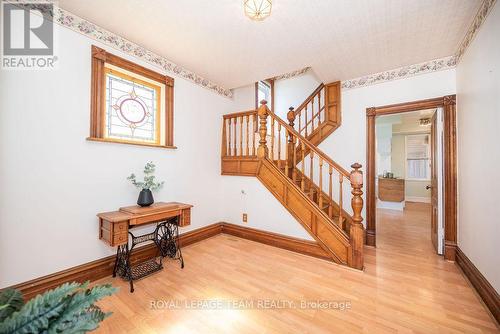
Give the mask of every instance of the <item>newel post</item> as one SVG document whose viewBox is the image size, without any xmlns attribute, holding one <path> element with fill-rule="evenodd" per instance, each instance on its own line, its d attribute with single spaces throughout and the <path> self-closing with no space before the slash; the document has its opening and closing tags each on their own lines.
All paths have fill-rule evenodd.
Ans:
<svg viewBox="0 0 500 334">
<path fill-rule="evenodd" d="M 361 214 L 363 206 L 362 190 L 363 184 L 363 172 L 359 169 L 363 166 L 357 162 L 350 166 L 354 169 L 350 172 L 350 181 L 352 189 L 352 195 L 351 204 L 353 212 L 352 223 L 350 229 L 350 240 L 352 251 L 352 256 L 350 266 L 354 268 L 362 270 L 363 268 L 363 254 L 364 234 L 362 222 L 363 220 Z"/>
<path fill-rule="evenodd" d="M 259 108 L 257 112 L 259 119 L 259 134 L 260 138 L 259 142 L 259 146 L 257 150 L 257 156 L 259 159 L 268 158 L 268 150 L 266 138 L 267 132 L 267 117 L 269 114 L 269 110 L 267 106 L 267 101 L 262 100 Z"/>
</svg>

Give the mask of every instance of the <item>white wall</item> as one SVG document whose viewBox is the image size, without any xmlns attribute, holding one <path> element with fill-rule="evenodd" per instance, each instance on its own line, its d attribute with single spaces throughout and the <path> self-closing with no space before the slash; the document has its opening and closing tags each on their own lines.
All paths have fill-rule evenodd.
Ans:
<svg viewBox="0 0 500 334">
<path fill-rule="evenodd" d="M 249 85 L 233 89 L 233 112 L 245 111 L 255 109 L 255 84 Z"/>
<path fill-rule="evenodd" d="M 222 216 L 222 220 L 228 222 L 247 227 L 255 228 L 304 239 L 310 240 L 314 240 L 302 226 L 257 178 L 249 177 L 225 176 L 222 184 L 224 196 L 224 201 L 226 205 Z M 248 222 L 243 224 L 242 219 L 242 213 L 248 213 Z"/>
<path fill-rule="evenodd" d="M 500 31 L 500 3 L 497 2 L 477 35 L 470 45 L 458 66 L 457 71 L 458 175 L 459 201 L 458 243 L 459 247 L 481 272 L 497 291 L 500 291 L 500 269 L 498 255 L 500 249 L 498 239 L 500 232 L 499 222 L 500 212 L 499 200 L 500 179 L 498 175 L 498 166 L 500 166 L 500 157 L 498 146 L 500 139 L 500 48 L 498 41 L 498 35 Z"/>
<path fill-rule="evenodd" d="M 448 70 L 431 73 L 360 88 L 347 90 L 342 90 L 341 96 L 342 112 L 342 125 L 321 144 L 320 148 L 333 159 L 349 171 L 351 163 L 358 162 L 363 165 L 363 171 L 366 167 L 366 108 L 438 97 L 456 93 L 455 69 Z M 365 207 L 362 214 L 365 218 Z"/>
<path fill-rule="evenodd" d="M 222 97 L 182 79 L 175 80 L 175 142 L 178 150 L 170 150 L 109 143 L 90 142 L 85 140 L 89 133 L 91 60 L 90 53 L 91 44 L 106 47 L 70 30 L 60 28 L 59 41 L 59 69 L 52 71 L 1 71 L 0 78 L 0 181 L 2 189 L 0 196 L 0 288 L 114 254 L 114 249 L 98 240 L 96 213 L 114 210 L 122 206 L 136 203 L 138 192 L 125 178 L 132 172 L 141 173 L 144 165 L 150 159 L 157 164 L 157 177 L 165 182 L 165 187 L 154 196 L 156 200 L 185 202 L 194 204 L 191 225 L 185 231 L 220 221 L 223 213 L 220 168 L 220 115 L 234 111 L 233 101 Z M 113 50 L 107 50 L 147 67 L 149 65 Z"/>
<path fill-rule="evenodd" d="M 289 79 L 285 79 L 276 81 L 274 89 L 275 93 L 275 108 L 274 112 L 286 121 L 286 114 L 290 106 L 296 108 L 318 87 L 321 82 L 315 75 L 312 70 L 308 70 L 306 73 Z"/>
</svg>

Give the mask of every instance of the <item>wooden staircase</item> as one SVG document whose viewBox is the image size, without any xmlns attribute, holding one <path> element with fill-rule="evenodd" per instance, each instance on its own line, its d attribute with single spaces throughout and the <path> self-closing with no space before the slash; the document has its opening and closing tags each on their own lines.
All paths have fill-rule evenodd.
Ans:
<svg viewBox="0 0 500 334">
<path fill-rule="evenodd" d="M 257 177 L 263 184 L 302 225 L 335 262 L 359 269 L 363 269 L 363 243 L 364 231 L 361 214 L 363 205 L 362 194 L 363 176 L 359 164 L 352 164 L 353 171 L 348 172 L 319 149 L 306 135 L 316 142 L 321 141 L 339 126 L 340 120 L 337 102 L 329 104 L 327 96 L 331 97 L 326 86 L 320 86 L 308 99 L 314 103 L 318 96 L 325 98 L 323 105 L 319 101 L 316 112 L 309 113 L 312 109 L 305 104 L 300 106 L 297 114 L 292 110 L 287 114 L 288 124 L 269 110 L 264 100 L 258 110 L 223 115 L 221 166 L 223 175 L 240 175 Z M 352 214 L 346 211 L 346 204 L 350 199 Z M 328 114 L 334 108 L 336 114 Z M 330 119 L 335 115 L 335 120 Z"/>
<path fill-rule="evenodd" d="M 339 81 L 327 84 L 320 84 L 306 100 L 296 109 L 290 107 L 287 117 L 292 127 L 300 134 L 308 140 L 314 145 L 317 146 L 341 125 L 340 98 L 340 90 L 341 84 Z"/>
</svg>

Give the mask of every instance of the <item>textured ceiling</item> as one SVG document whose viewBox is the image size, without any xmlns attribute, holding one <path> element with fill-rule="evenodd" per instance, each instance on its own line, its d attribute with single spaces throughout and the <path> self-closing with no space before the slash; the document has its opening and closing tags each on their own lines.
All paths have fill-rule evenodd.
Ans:
<svg viewBox="0 0 500 334">
<path fill-rule="evenodd" d="M 192 71 L 228 88 L 233 88 L 309 66 L 323 82 L 344 80 L 451 55 L 455 53 L 480 5 L 481 0 L 274 0 L 271 17 L 262 22 L 254 22 L 245 17 L 243 10 L 243 0 L 105 0 L 59 0 L 60 7 L 134 42 Z"/>
</svg>

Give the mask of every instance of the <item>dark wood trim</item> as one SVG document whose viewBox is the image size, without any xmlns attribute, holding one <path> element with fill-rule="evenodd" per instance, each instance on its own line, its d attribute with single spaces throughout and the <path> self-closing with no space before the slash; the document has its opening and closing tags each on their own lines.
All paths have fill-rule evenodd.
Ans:
<svg viewBox="0 0 500 334">
<path fill-rule="evenodd" d="M 232 224 L 224 222 L 220 222 L 180 234 L 179 244 L 184 247 L 217 235 L 222 233 L 245 239 L 254 241 L 295 252 L 306 255 L 328 260 L 331 260 L 328 254 L 315 242 L 255 229 Z M 93 281 L 112 275 L 115 256 L 113 255 L 61 271 L 11 286 L 11 288 L 19 289 L 23 294 L 26 300 L 30 299 L 38 294 L 67 282 L 78 281 L 76 282 Z M 152 257 L 156 254 L 156 248 L 153 243 L 148 245 L 136 248 L 133 253 L 131 259 L 132 263 L 136 263 Z"/>
<path fill-rule="evenodd" d="M 375 176 L 375 117 L 378 116 L 443 107 L 444 125 L 444 212 L 445 236 L 444 259 L 454 261 L 456 252 L 457 242 L 457 174 L 456 129 L 456 95 L 449 95 L 443 97 L 377 107 L 366 108 L 367 139 L 367 147 L 366 186 L 367 190 L 366 194 L 367 198 L 366 215 L 367 219 L 366 232 L 366 241 L 367 245 L 376 246 L 376 235 Z"/>
<path fill-rule="evenodd" d="M 435 98 L 423 100 L 409 102 L 389 105 L 376 107 L 367 108 L 367 116 L 369 112 L 368 110 L 371 109 L 370 113 L 374 112 L 376 116 L 394 114 L 421 110 L 442 107 L 444 106 L 444 100 L 443 96 L 438 98 Z"/>
<path fill-rule="evenodd" d="M 376 213 L 375 180 L 376 179 L 375 160 L 376 149 L 375 126 L 375 108 L 367 108 L 367 135 L 366 180 L 366 239 L 365 241 L 367 245 L 375 247 L 376 245 L 376 225 L 375 221 Z"/>
<path fill-rule="evenodd" d="M 455 259 L 457 244 L 457 158 L 456 135 L 456 95 L 451 95 L 443 97 L 444 129 L 443 133 L 444 141 L 443 161 L 444 169 L 444 196 L 443 201 L 444 205 L 445 237 L 445 249 L 444 256 L 446 260 L 454 261 Z"/>
<path fill-rule="evenodd" d="M 259 81 L 255 82 L 255 109 L 258 109 L 259 108 L 258 93 L 258 82 Z"/>
<path fill-rule="evenodd" d="M 498 293 L 470 260 L 463 252 L 459 247 L 456 247 L 456 262 L 484 302 L 498 323 L 500 323 L 500 298 Z"/>
<path fill-rule="evenodd" d="M 94 281 L 111 275 L 113 270 L 115 256 L 113 255 L 58 272 L 15 285 L 10 287 L 18 289 L 22 292 L 26 300 L 30 299 L 38 294 L 50 289 L 54 288 L 66 282 L 78 281 L 76 282 Z M 221 233 L 221 224 L 218 223 L 181 234 L 179 242 L 181 246 L 186 246 L 219 234 Z M 140 247 L 134 250 L 131 259 L 132 263 L 140 262 L 155 255 L 157 250 L 153 243 Z"/>
<path fill-rule="evenodd" d="M 92 60 L 91 83 L 91 104 L 90 127 L 90 138 L 103 139 L 103 121 L 105 110 L 105 98 L 103 93 L 105 84 L 104 77 L 104 73 L 105 63 L 110 64 L 137 74 L 165 85 L 165 125 L 164 144 L 154 146 L 162 146 L 171 148 L 175 148 L 173 137 L 173 111 L 174 107 L 173 105 L 174 91 L 173 93 L 174 82 L 173 78 L 154 71 L 108 52 L 92 44 L 91 51 Z"/>
<path fill-rule="evenodd" d="M 302 254 L 324 259 L 331 260 L 331 257 L 321 248 L 317 242 L 300 239 L 283 235 L 242 226 L 228 223 L 222 223 L 222 233 L 265 244 Z"/>
</svg>

